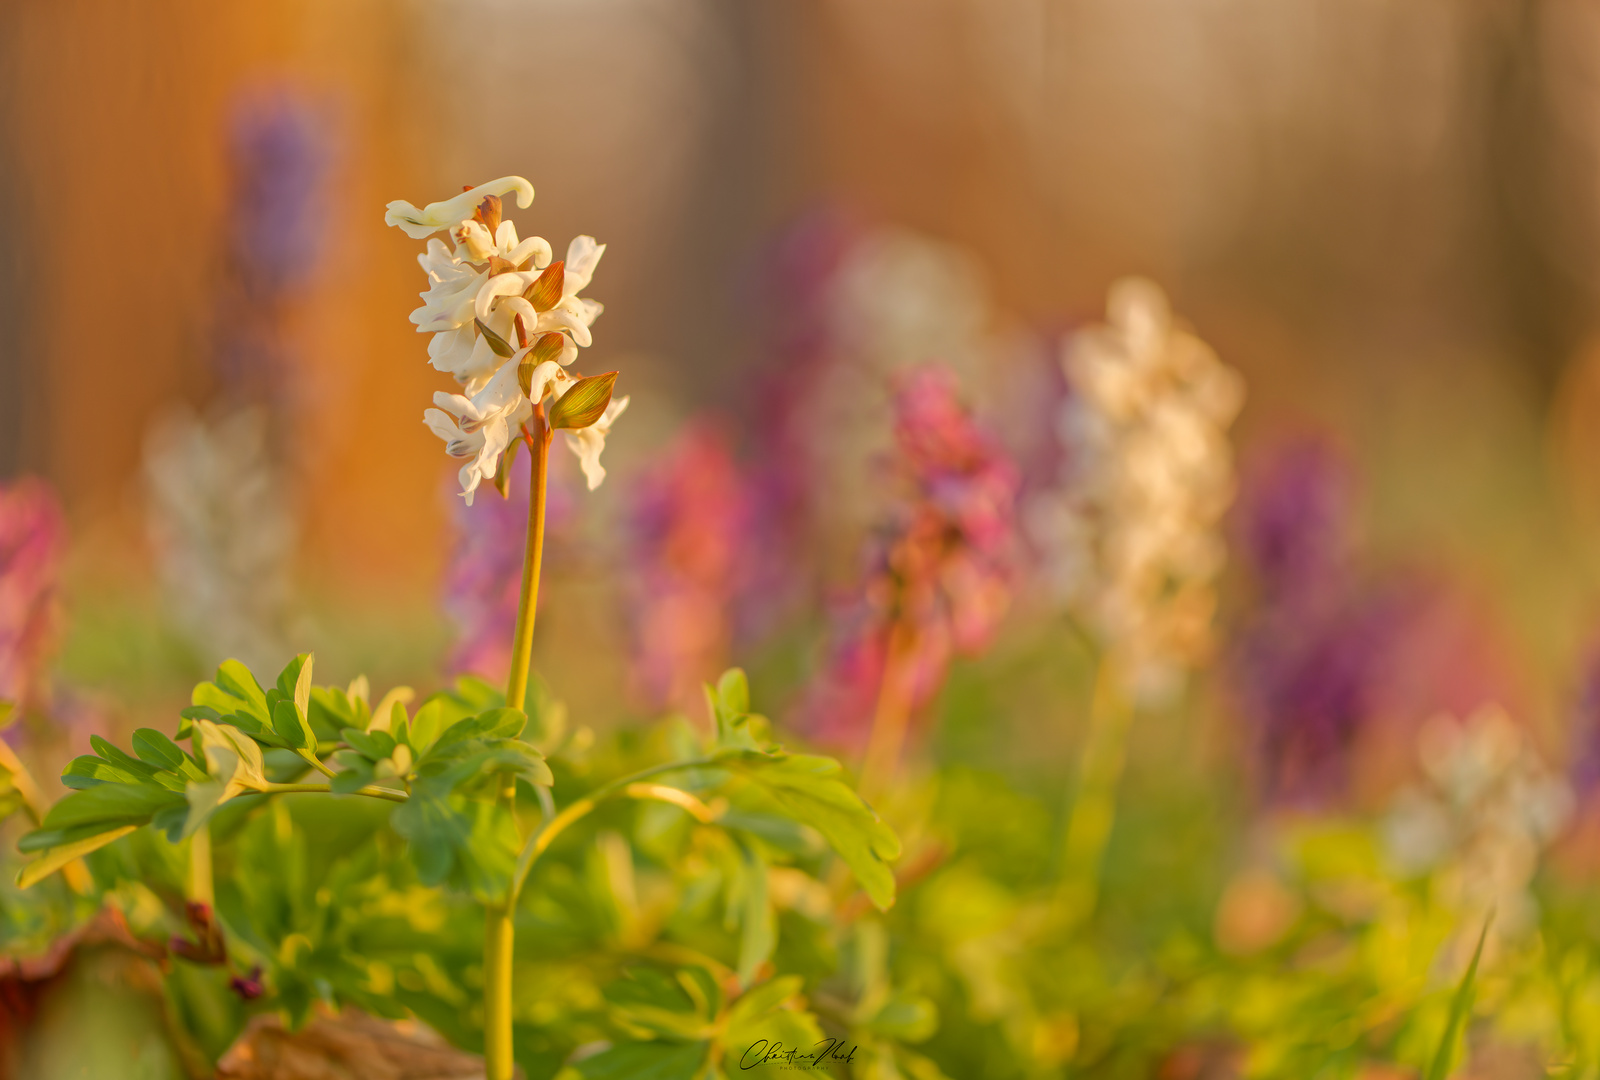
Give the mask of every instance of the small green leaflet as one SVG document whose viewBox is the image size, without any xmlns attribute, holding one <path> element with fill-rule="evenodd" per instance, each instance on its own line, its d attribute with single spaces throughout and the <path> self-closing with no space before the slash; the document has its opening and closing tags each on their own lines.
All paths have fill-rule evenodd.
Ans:
<svg viewBox="0 0 1600 1080">
<path fill-rule="evenodd" d="M 610 402 L 618 372 L 610 372 L 581 379 L 569 389 L 550 407 L 547 422 L 552 429 L 580 429 L 590 427 L 601 418 Z"/>
</svg>

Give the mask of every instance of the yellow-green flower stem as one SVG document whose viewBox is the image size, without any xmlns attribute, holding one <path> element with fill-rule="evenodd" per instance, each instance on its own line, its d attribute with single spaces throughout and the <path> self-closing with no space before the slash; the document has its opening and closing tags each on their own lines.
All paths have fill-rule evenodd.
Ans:
<svg viewBox="0 0 1600 1080">
<path fill-rule="evenodd" d="M 209 821 L 190 837 L 188 899 L 214 908 L 215 904 L 212 853 L 212 840 Z"/>
<path fill-rule="evenodd" d="M 485 1071 L 487 1080 L 512 1080 L 515 1070 L 512 1041 L 513 1025 L 512 1008 L 515 899 L 509 894 L 501 905 L 485 905 L 484 980 L 484 1041 Z M 514 813 L 515 797 L 515 777 L 507 774 L 502 777 L 498 799 Z"/>
<path fill-rule="evenodd" d="M 1098 901 L 1103 859 L 1115 818 L 1117 791 L 1125 763 L 1127 735 L 1133 713 L 1122 696 L 1112 657 L 1102 656 L 1096 675 L 1085 742 L 1080 761 L 1078 781 L 1067 823 L 1063 854 L 1063 870 L 1058 897 L 1060 914 L 1068 928 L 1079 926 L 1091 918 Z"/>
<path fill-rule="evenodd" d="M 266 794 L 323 793 L 331 793 L 330 785 L 309 783 L 270 783 L 260 790 Z M 390 788 L 368 785 L 349 793 L 396 802 L 406 802 L 409 796 L 405 791 Z"/>
<path fill-rule="evenodd" d="M 547 488 L 548 454 L 552 432 L 544 422 L 542 408 L 536 408 L 528 441 L 532 457 L 530 498 L 522 581 L 506 694 L 506 707 L 520 709 L 525 706 L 541 570 Z"/>
<path fill-rule="evenodd" d="M 859 789 L 862 798 L 871 803 L 878 799 L 888 788 L 894 776 L 904 745 L 914 704 L 913 672 L 909 662 L 915 643 L 915 631 L 903 620 L 897 620 L 891 630 L 868 744 L 863 756 Z"/>
<path fill-rule="evenodd" d="M 536 404 L 527 439 L 532 456 L 529 509 L 521 589 L 506 694 L 506 706 L 518 709 L 525 708 L 541 571 L 547 489 L 548 453 L 552 434 L 540 406 Z M 512 1045 L 512 984 L 514 945 L 514 918 L 518 889 L 515 882 L 502 904 L 485 906 L 484 983 L 484 1051 L 486 1080 L 513 1080 L 515 1069 Z M 516 788 L 514 775 L 503 776 L 498 800 L 514 816 Z"/>
</svg>

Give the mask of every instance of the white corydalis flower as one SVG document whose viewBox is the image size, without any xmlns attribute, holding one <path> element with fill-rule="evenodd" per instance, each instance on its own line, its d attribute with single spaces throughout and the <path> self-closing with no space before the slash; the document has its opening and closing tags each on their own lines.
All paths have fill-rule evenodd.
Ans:
<svg viewBox="0 0 1600 1080">
<path fill-rule="evenodd" d="M 609 403 L 599 420 L 588 427 L 570 431 L 569 445 L 578 458 L 589 490 L 594 491 L 604 479 L 606 471 L 600 463 L 600 457 L 612 424 L 627 408 L 629 397 L 625 396 Z"/>
<path fill-rule="evenodd" d="M 463 496 L 470 505 L 478 485 L 497 476 L 502 456 L 543 403 L 555 404 L 579 380 L 564 370 L 592 340 L 590 327 L 604 309 L 600 302 L 581 296 L 606 248 L 587 235 L 572 240 L 564 260 L 553 263 L 551 246 L 541 237 L 520 238 L 513 222 L 502 220 L 500 195 L 516 192 L 519 207 L 530 206 L 534 189 L 521 177 L 505 177 L 419 209 L 404 200 L 389 203 L 385 220 L 417 239 L 428 238 L 427 249 L 417 258 L 430 283 L 410 318 L 420 332 L 431 333 L 429 355 L 434 368 L 452 375 L 462 387 L 462 393 L 438 393 L 423 419 L 453 457 L 469 459 L 459 472 Z M 598 460 L 611 424 L 627 405 L 626 397 L 610 404 L 590 428 L 566 429 L 592 491 L 606 475 Z M 446 231 L 454 245 L 430 234 Z"/>
<path fill-rule="evenodd" d="M 1072 394 L 1060 422 L 1072 462 L 1060 488 L 1032 507 L 1030 525 L 1047 556 L 1061 596 L 1115 652 L 1133 692 L 1143 697 L 1164 697 L 1208 647 L 1216 577 L 1225 557 L 1218 524 L 1234 492 L 1233 460 L 1226 430 L 1244 402 L 1243 381 L 1200 339 L 1175 324 L 1164 293 L 1151 281 L 1132 277 L 1115 283 L 1109 293 L 1106 324 L 1082 331 L 1067 342 L 1062 361 Z"/>
<path fill-rule="evenodd" d="M 1572 812 L 1574 800 L 1569 786 L 1547 766 L 1523 730 L 1498 705 L 1484 705 L 1462 721 L 1446 714 L 1433 717 L 1422 726 L 1417 741 L 1423 781 L 1401 792 L 1386 821 L 1387 847 L 1396 869 L 1405 875 L 1427 873 L 1434 881 L 1433 896 L 1459 913 L 1460 948 L 1469 948 L 1488 911 L 1496 912 L 1490 939 L 1512 938 L 1536 927 L 1538 909 L 1530 890 L 1543 851 L 1557 836 Z"/>
<path fill-rule="evenodd" d="M 468 189 L 449 199 L 431 203 L 420 210 L 409 202 L 402 200 L 391 201 L 386 207 L 385 224 L 402 228 L 411 239 L 423 239 L 440 230 L 453 229 L 472 217 L 475 210 L 488 195 L 497 197 L 516 192 L 518 208 L 527 209 L 534 198 L 534 189 L 526 179 L 516 176 L 508 176 Z"/>
</svg>

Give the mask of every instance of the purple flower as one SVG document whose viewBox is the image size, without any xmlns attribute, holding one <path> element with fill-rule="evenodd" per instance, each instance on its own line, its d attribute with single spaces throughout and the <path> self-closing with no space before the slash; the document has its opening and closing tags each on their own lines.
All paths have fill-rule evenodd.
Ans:
<svg viewBox="0 0 1600 1080">
<path fill-rule="evenodd" d="M 1241 502 L 1236 512 L 1238 544 L 1258 588 L 1275 603 L 1297 603 L 1319 600 L 1345 576 L 1352 539 L 1352 480 L 1348 465 L 1325 439 L 1302 438 L 1274 448 L 1244 479 Z"/>
<path fill-rule="evenodd" d="M 46 666 L 55 642 L 58 625 L 57 585 L 66 539 L 64 519 L 55 495 L 42 481 L 25 478 L 0 486 L 0 698 L 28 706 L 39 704 L 48 689 Z"/>
<path fill-rule="evenodd" d="M 324 224 L 317 213 L 318 194 L 327 165 L 321 121 L 311 107 L 284 91 L 244 100 L 236 106 L 231 122 L 230 145 L 233 182 L 231 214 L 232 250 L 250 293 L 278 294 L 298 284 L 312 271 L 320 251 Z"/>
<path fill-rule="evenodd" d="M 978 428 L 960 400 L 955 378 L 946 368 L 925 367 L 908 370 L 898 381 L 894 398 L 894 472 L 907 494 L 870 548 L 868 567 L 850 602 L 837 611 L 833 650 L 827 671 L 804 708 L 805 723 L 820 740 L 854 745 L 866 737 L 880 686 L 891 662 L 905 665 L 913 709 L 931 700 L 942 684 L 953 654 L 975 655 L 989 644 L 1010 604 L 1015 567 L 1015 501 L 1020 479 L 1015 465 L 992 438 Z"/>
<path fill-rule="evenodd" d="M 1357 572 L 1353 535 L 1353 476 L 1345 459 L 1325 440 L 1303 437 L 1268 449 L 1247 471 L 1235 519 L 1237 551 L 1251 587 L 1246 607 L 1236 624 L 1231 649 L 1231 676 L 1243 713 L 1250 725 L 1266 797 L 1275 800 L 1322 802 L 1348 793 L 1354 757 L 1381 719 L 1414 725 L 1441 708 L 1465 713 L 1487 701 L 1510 701 L 1514 695 L 1493 641 L 1481 631 L 1486 623 L 1459 590 L 1435 574 L 1388 573 L 1377 579 Z"/>
<path fill-rule="evenodd" d="M 1572 706 L 1572 730 L 1575 743 L 1571 773 L 1574 786 L 1580 795 L 1586 797 L 1600 789 L 1600 640 L 1589 645 L 1580 668 L 1579 680 Z"/>
<path fill-rule="evenodd" d="M 750 492 L 722 434 L 704 420 L 690 425 L 633 484 L 630 520 L 631 566 L 634 575 L 635 685 L 652 706 L 688 708 L 699 699 L 701 683 L 714 679 L 726 662 L 732 633 L 730 607 L 745 580 L 749 559 Z"/>
<path fill-rule="evenodd" d="M 215 315 L 215 365 L 229 397 L 274 401 L 290 392 L 286 384 L 289 353 L 285 324 L 285 306 L 292 292 L 309 278 L 320 256 L 326 224 L 317 212 L 327 160 L 322 123 L 313 107 L 281 90 L 245 97 L 235 105 L 230 121 L 229 143 L 232 178 L 228 211 L 227 275 L 221 281 Z"/>
</svg>

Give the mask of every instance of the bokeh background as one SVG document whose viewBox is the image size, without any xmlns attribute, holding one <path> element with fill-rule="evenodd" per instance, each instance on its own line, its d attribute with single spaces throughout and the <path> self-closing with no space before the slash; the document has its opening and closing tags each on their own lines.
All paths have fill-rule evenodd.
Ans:
<svg viewBox="0 0 1600 1080">
<path fill-rule="evenodd" d="M 904 241 L 936 267 L 920 301 L 962 325 L 929 336 L 924 357 L 960 366 L 975 394 L 1051 368 L 1058 336 L 1100 315 L 1113 278 L 1147 274 L 1250 386 L 1234 435 L 1243 461 L 1284 431 L 1319 430 L 1356 461 L 1369 557 L 1444 567 L 1493 635 L 1524 715 L 1551 731 L 1592 628 L 1600 538 L 1600 248 L 1600 13 L 1574 0 L 1318 4 L 1312 0 L 885 0 L 874 4 L 717 0 L 327 0 L 246 5 L 64 0 L 0 10 L 0 187 L 13 231 L 0 264 L 0 474 L 42 476 L 60 493 L 68 523 L 61 670 L 127 725 L 170 710 L 215 645 L 172 598 L 185 562 L 164 562 L 152 516 L 151 445 L 181 406 L 208 417 L 236 400 L 262 404 L 277 493 L 256 505 L 268 577 L 281 549 L 284 642 L 314 646 L 330 678 L 368 671 L 377 683 L 443 669 L 453 633 L 441 604 L 453 534 L 452 468 L 419 417 L 441 380 L 406 318 L 420 284 L 412 243 L 380 223 L 386 200 L 424 201 L 506 172 L 530 176 L 539 196 L 518 222 L 556 242 L 586 231 L 610 245 L 593 292 L 608 304 L 591 363 L 618 369 L 634 404 L 607 451 L 613 479 L 593 497 L 574 498 L 539 652 L 546 678 L 598 724 L 640 711 L 611 642 L 626 636 L 626 589 L 617 583 L 630 481 L 693 415 L 716 413 L 738 446 L 751 429 L 753 386 L 784 359 L 774 344 L 792 311 L 773 254 L 819 220 Z"/>
</svg>

